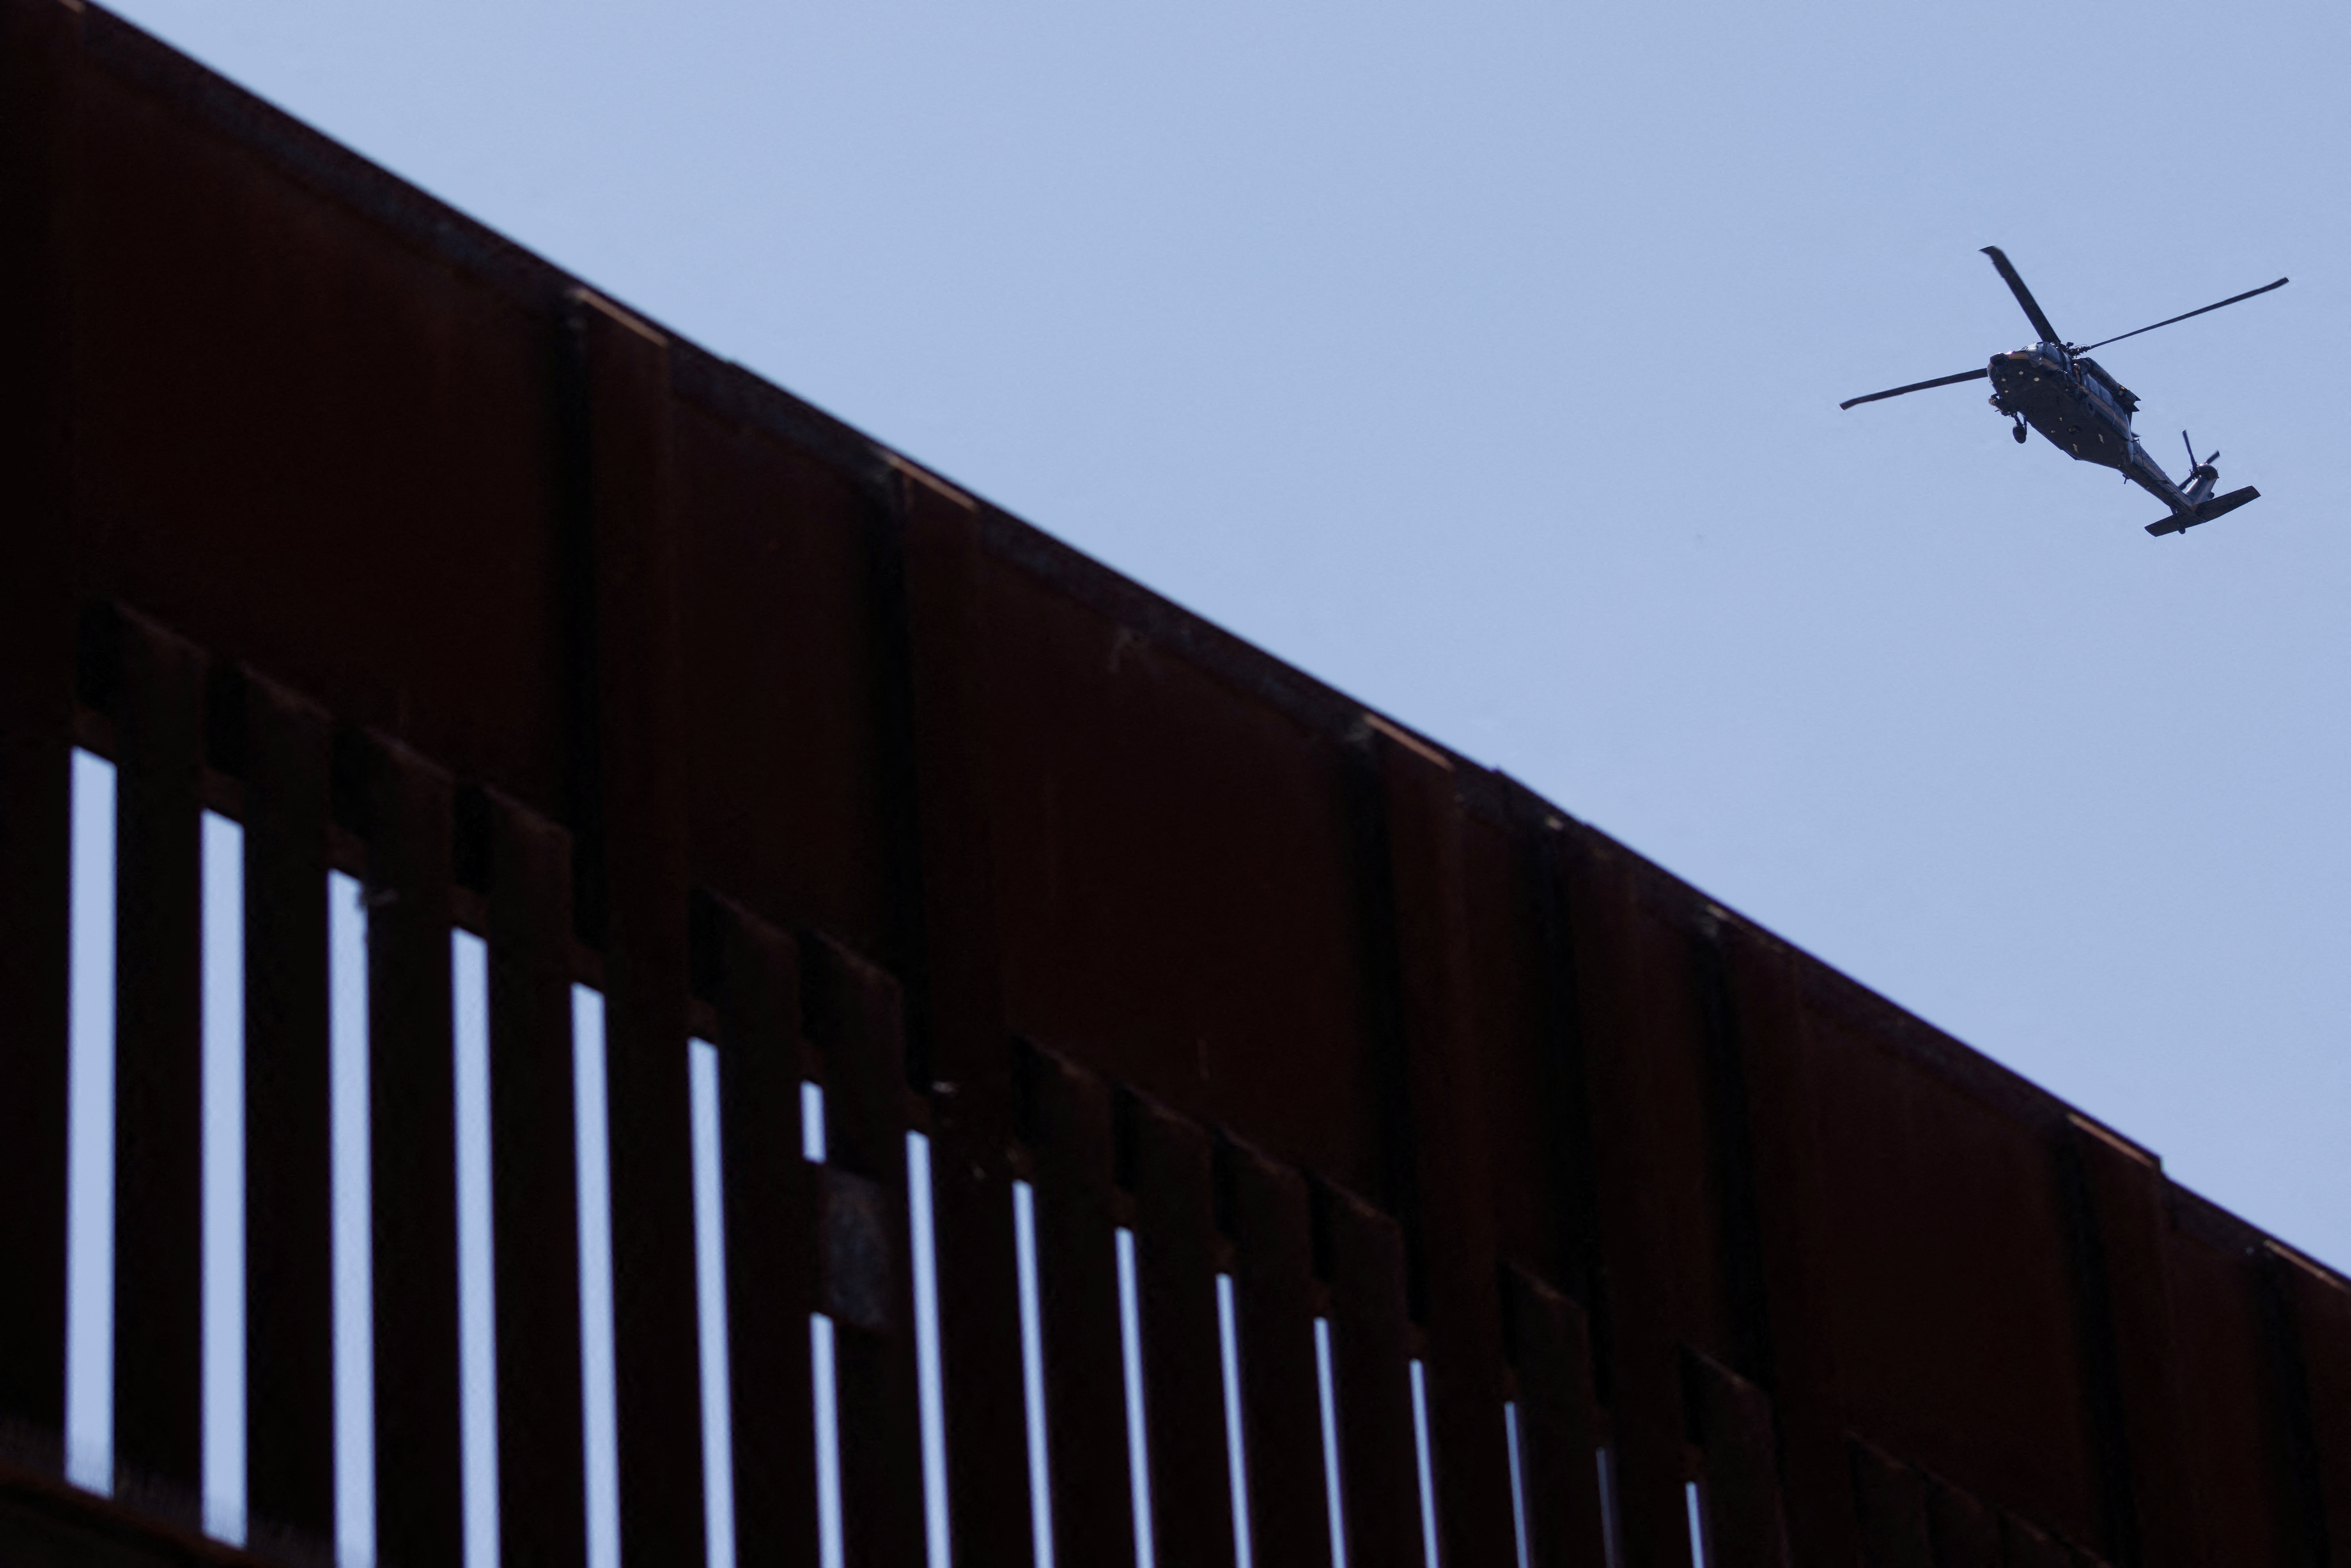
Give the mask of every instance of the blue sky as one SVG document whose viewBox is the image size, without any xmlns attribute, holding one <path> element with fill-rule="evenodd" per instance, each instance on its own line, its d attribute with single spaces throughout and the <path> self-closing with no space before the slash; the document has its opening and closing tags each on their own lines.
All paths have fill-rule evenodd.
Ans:
<svg viewBox="0 0 2351 1568">
<path fill-rule="evenodd" d="M 2344 441 L 2351 13 L 2320 5 L 1798 6 L 1148 3 L 545 5 L 531 0 L 130 0 L 131 18 L 579 275 L 1381 709 L 1518 777 L 1722 899 L 2158 1150 L 2176 1176 L 2327 1260 L 2351 1265 L 2346 988 L 2351 565 Z M 2261 502 L 2184 539 L 2149 539 L 2158 503 L 2038 441 L 2020 449 L 1972 385 L 1840 413 L 1841 398 L 1971 367 L 2032 334 L 1978 247 L 2001 244 L 2066 335 L 2102 338 L 2290 274 L 2291 287 L 2102 354 L 2140 397 L 2147 447 L 2178 473 L 2181 425 Z"/>
</svg>

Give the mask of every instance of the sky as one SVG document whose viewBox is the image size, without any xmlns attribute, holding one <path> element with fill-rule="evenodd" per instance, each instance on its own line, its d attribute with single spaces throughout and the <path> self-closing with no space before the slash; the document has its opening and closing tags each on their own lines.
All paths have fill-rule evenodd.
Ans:
<svg viewBox="0 0 2351 1568">
<path fill-rule="evenodd" d="M 123 0 L 121 14 L 596 286 L 1374 706 L 1514 776 L 1732 906 L 2158 1151 L 2173 1176 L 2325 1260 L 2351 1267 L 2346 1000 L 2351 556 L 2346 405 L 2351 10 L 2315 4 L 1624 5 L 1001 0 L 675 0 L 660 6 L 506 0 Z M 2291 275 L 2290 287 L 2100 353 L 2138 396 L 2147 450 L 2179 475 L 2181 426 L 2262 500 L 2184 538 L 2149 538 L 2158 503 L 2038 439 L 2020 448 L 1972 384 L 1840 413 L 1840 399 L 1977 366 L 2034 335 L 1979 248 L 2001 245 L 2064 334 L 2086 342 Z"/>
</svg>

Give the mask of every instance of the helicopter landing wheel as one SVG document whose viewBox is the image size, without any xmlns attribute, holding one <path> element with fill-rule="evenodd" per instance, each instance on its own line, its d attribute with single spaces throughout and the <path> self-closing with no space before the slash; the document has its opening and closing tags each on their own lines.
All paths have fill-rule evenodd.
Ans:
<svg viewBox="0 0 2351 1568">
<path fill-rule="evenodd" d="M 2021 421 L 2012 427 L 2011 434 L 2015 442 L 2022 444 L 2027 439 L 2027 433 L 2025 425 Z"/>
</svg>

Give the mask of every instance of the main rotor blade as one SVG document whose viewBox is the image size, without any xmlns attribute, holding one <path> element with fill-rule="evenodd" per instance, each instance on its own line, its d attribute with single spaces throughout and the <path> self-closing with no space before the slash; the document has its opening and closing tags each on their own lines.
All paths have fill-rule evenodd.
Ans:
<svg viewBox="0 0 2351 1568">
<path fill-rule="evenodd" d="M 1985 367 L 1957 374 L 1911 384 L 1845 401 L 1839 405 L 1841 409 L 1849 409 L 1859 404 L 1886 399 L 1914 392 L 1990 377 L 1989 368 Z"/>
<path fill-rule="evenodd" d="M 2273 283 L 2174 318 L 2092 344 L 2078 351 L 2082 352 L 2200 315 L 2273 290 L 2284 285 L 2291 279 L 2282 277 Z"/>
<path fill-rule="evenodd" d="M 2041 342 L 2058 343 L 2063 342 L 2018 273 L 1998 246 L 1988 246 L 1983 248 L 2039 334 Z"/>
</svg>

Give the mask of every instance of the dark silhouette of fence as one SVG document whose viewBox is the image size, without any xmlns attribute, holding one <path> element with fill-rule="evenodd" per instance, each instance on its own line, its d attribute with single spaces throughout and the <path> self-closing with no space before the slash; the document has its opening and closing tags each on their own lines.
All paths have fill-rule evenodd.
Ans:
<svg viewBox="0 0 2351 1568">
<path fill-rule="evenodd" d="M 318 1561 L 342 1537 L 339 1353 L 372 1368 L 371 1541 L 386 1565 L 460 1563 L 468 1517 L 462 1138 L 467 951 L 483 955 L 497 1537 L 508 1565 L 587 1561 L 608 1452 L 627 1563 L 696 1563 L 717 1525 L 741 1563 L 1167 1565 L 1960 1565 L 2327 1563 L 2351 1543 L 2351 1296 L 2340 1278 L 2167 1181 L 2153 1155 L 1723 909 L 1542 800 L 1243 644 L 754 377 L 622 309 L 97 10 L 63 0 L 0 0 L 0 1557 L 25 1562 L 247 1562 L 200 1534 L 206 1458 L 206 925 L 218 836 L 241 878 L 243 1526 L 253 1561 Z M 69 1088 L 81 1061 L 112 1061 L 110 1396 L 98 1458 L 68 1453 Z M 365 1026 L 370 1340 L 338 1346 L 336 1082 L 331 1041 Z M 706 1333 L 712 1208 L 695 1161 L 712 1150 L 723 1180 L 723 1334 Z M 594 1406 L 599 1256 L 609 1243 L 610 1448 Z M 694 1040 L 714 1049 L 716 1143 L 696 1134 Z"/>
</svg>

